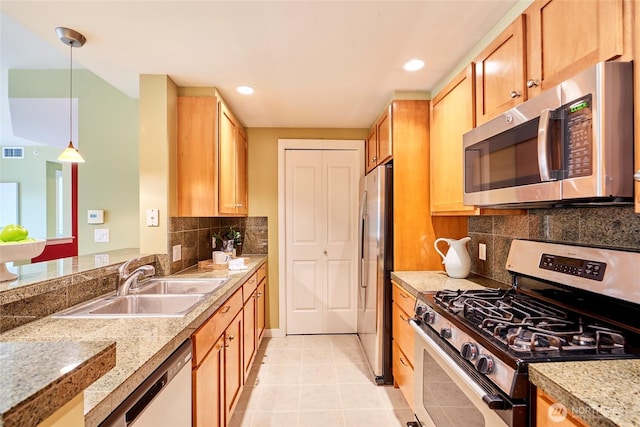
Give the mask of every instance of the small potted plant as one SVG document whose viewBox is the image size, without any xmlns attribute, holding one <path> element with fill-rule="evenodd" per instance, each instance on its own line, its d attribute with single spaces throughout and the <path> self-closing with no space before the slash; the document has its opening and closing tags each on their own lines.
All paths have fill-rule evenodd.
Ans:
<svg viewBox="0 0 640 427">
<path fill-rule="evenodd" d="M 222 242 L 222 250 L 226 252 L 232 252 L 235 248 L 236 255 L 240 255 L 242 251 L 242 236 L 240 232 L 235 228 L 238 226 L 228 226 L 219 233 L 215 233 L 216 240 Z"/>
</svg>

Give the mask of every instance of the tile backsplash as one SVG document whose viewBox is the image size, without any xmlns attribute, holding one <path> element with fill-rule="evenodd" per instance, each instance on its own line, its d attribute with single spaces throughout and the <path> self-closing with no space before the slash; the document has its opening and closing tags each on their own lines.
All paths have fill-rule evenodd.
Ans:
<svg viewBox="0 0 640 427">
<path fill-rule="evenodd" d="M 170 217 L 169 222 L 169 233 L 167 253 L 167 274 L 172 274 L 195 265 L 200 261 L 211 259 L 212 247 L 212 236 L 222 231 L 228 226 L 232 226 L 242 234 L 242 253 L 253 254 L 267 254 L 267 217 Z M 172 261 L 172 248 L 176 245 L 181 245 L 182 260 Z"/>
<path fill-rule="evenodd" d="M 505 268 L 506 261 L 511 241 L 518 238 L 576 244 L 622 248 L 640 249 L 640 216 L 635 214 L 632 205 L 621 207 L 601 207 L 534 209 L 530 210 L 524 215 L 502 216 L 486 216 L 470 217 L 468 227 L 470 237 L 469 250 L 472 260 L 472 272 L 505 283 L 511 283 L 511 276 Z M 478 259 L 478 243 L 487 244 L 487 260 L 483 261 Z"/>
</svg>

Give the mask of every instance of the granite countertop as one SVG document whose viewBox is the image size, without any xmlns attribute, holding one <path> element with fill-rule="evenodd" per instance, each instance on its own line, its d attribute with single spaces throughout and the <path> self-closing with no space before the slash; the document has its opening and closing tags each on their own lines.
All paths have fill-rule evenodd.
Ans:
<svg viewBox="0 0 640 427">
<path fill-rule="evenodd" d="M 89 427 L 97 426 L 103 420 L 149 375 L 205 321 L 218 309 L 267 258 L 263 255 L 243 255 L 248 269 L 239 271 L 219 270 L 198 270 L 196 266 L 177 274 L 178 276 L 207 278 L 212 277 L 228 277 L 232 279 L 211 295 L 186 316 L 179 318 L 68 319 L 47 317 L 10 330 L 0 335 L 0 342 L 5 345 L 30 344 L 38 344 L 44 347 L 66 345 L 71 342 L 77 345 L 98 345 L 95 343 L 115 342 L 116 363 L 114 367 L 87 388 L 84 393 L 85 405 L 85 425 Z M 41 363 L 42 354 L 32 354 L 23 347 L 24 352 L 14 353 L 3 364 L 23 363 L 27 366 Z M 0 377 L 0 389 L 5 393 L 13 394 L 17 390 L 15 384 L 5 383 L 5 377 Z"/>
<path fill-rule="evenodd" d="M 531 382 L 557 401 L 565 406 L 567 410 L 593 427 L 605 427 L 616 426 L 623 427 L 640 426 L 640 359 L 630 360 L 607 360 L 576 362 L 535 363 L 529 365 L 529 377 Z"/>
<path fill-rule="evenodd" d="M 51 415 L 116 365 L 116 346 L 114 342 L 9 342 L 0 344 L 0 427 L 18 427 L 36 425 Z"/>
<path fill-rule="evenodd" d="M 531 382 L 587 423 L 592 427 L 636 427 L 640 426 L 640 358 L 630 360 L 608 360 L 569 362 L 535 363 L 529 364 L 529 375 Z M 480 276 L 471 275 L 466 279 L 457 279 L 449 278 L 444 271 L 403 271 L 391 273 L 391 279 L 414 296 L 419 292 L 428 291 L 467 289 L 479 289 L 483 287 L 507 287 L 509 286 Z"/>
</svg>

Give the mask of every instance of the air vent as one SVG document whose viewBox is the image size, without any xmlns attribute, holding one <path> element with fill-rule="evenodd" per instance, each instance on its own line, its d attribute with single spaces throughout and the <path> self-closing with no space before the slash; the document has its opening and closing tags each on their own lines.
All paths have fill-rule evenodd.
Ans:
<svg viewBox="0 0 640 427">
<path fill-rule="evenodd" d="M 24 147 L 3 147 L 2 150 L 2 158 L 5 159 L 24 159 Z"/>
</svg>

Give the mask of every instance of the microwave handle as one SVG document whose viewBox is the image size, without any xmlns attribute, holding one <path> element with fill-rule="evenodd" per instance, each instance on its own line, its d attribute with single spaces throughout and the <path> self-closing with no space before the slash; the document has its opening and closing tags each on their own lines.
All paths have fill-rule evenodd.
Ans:
<svg viewBox="0 0 640 427">
<path fill-rule="evenodd" d="M 552 109 L 546 109 L 541 111 L 538 129 L 537 146 L 539 171 L 541 180 L 543 182 L 555 180 L 551 176 L 550 170 L 549 143 L 549 129 Z"/>
</svg>

